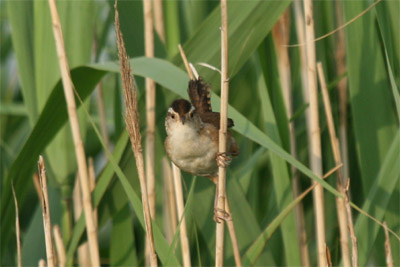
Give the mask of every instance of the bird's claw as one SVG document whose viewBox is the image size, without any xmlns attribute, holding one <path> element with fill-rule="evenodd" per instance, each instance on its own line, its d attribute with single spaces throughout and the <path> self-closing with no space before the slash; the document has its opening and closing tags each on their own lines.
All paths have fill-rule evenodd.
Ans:
<svg viewBox="0 0 400 267">
<path fill-rule="evenodd" d="M 218 166 L 221 167 L 225 168 L 230 165 L 230 164 L 232 160 L 230 156 L 225 152 L 221 152 L 223 153 L 217 153 L 216 159 L 217 163 Z"/>
<path fill-rule="evenodd" d="M 228 221 L 232 220 L 231 218 L 231 214 L 226 211 L 222 209 L 216 208 L 214 208 L 214 216 L 213 218 L 216 223 L 221 223 L 221 221 Z"/>
</svg>

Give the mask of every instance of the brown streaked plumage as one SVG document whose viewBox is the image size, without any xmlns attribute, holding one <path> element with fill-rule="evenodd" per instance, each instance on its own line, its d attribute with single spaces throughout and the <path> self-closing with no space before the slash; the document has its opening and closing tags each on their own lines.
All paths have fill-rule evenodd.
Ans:
<svg viewBox="0 0 400 267">
<path fill-rule="evenodd" d="M 201 77 L 197 80 L 189 80 L 188 94 L 192 104 L 199 113 L 201 118 L 204 123 L 209 123 L 213 125 L 218 129 L 220 128 L 220 113 L 216 112 L 212 112 L 211 101 L 211 92 L 210 85 L 205 83 Z M 228 128 L 234 127 L 234 123 L 232 119 L 228 118 Z"/>
</svg>

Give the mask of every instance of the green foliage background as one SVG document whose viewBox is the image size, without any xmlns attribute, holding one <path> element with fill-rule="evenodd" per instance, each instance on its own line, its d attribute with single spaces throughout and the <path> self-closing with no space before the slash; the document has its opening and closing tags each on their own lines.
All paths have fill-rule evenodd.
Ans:
<svg viewBox="0 0 400 267">
<path fill-rule="evenodd" d="M 297 43 L 292 3 L 288 1 L 255 1 L 228 1 L 229 34 L 230 105 L 229 116 L 235 120 L 235 136 L 242 152 L 229 168 L 227 188 L 244 263 L 254 265 L 300 265 L 300 256 L 293 212 L 290 165 L 295 166 L 301 173 L 301 186 L 304 191 L 310 184 L 310 178 L 319 181 L 325 188 L 326 234 L 334 265 L 340 264 L 341 260 L 335 202 L 335 175 L 323 182 L 308 169 L 308 148 L 304 113 L 307 106 L 302 97 L 299 48 L 290 48 L 296 132 L 298 161 L 289 155 L 288 123 L 283 102 L 271 29 L 287 7 L 292 11 L 290 43 Z M 77 169 L 60 77 L 47 1 L 1 1 L 0 5 L 1 41 L 0 121 L 1 265 L 12 265 L 16 263 L 15 213 L 11 192 L 11 183 L 15 185 L 20 211 L 23 265 L 36 265 L 45 254 L 41 209 L 31 178 L 39 155 L 43 153 L 48 171 L 52 224 L 61 224 L 69 260 L 73 259 L 77 244 L 85 240 L 83 218 L 71 226 L 68 215 L 71 207 L 71 194 Z M 87 155 L 95 159 L 97 185 L 92 198 L 99 211 L 99 237 L 102 262 L 111 265 L 144 265 L 144 231 L 139 186 L 134 162 L 123 123 L 123 110 L 114 26 L 113 2 L 88 0 L 84 1 L 57 1 L 72 77 L 83 104 L 80 109 L 80 120 Z M 400 1 L 383 1 L 345 29 L 348 90 L 348 138 L 352 201 L 380 221 L 385 221 L 392 230 L 400 234 L 400 135 L 399 130 L 400 108 L 400 34 L 399 29 Z M 164 1 L 166 44 L 155 38 L 156 59 L 144 59 L 143 7 L 141 1 L 119 1 L 121 27 L 139 90 L 139 103 L 141 114 L 141 127 L 145 129 L 144 110 L 144 77 L 151 77 L 157 84 L 156 178 L 157 217 L 154 223 L 156 248 L 162 265 L 181 265 L 180 249 L 166 242 L 163 226 L 165 217 L 161 158 L 165 155 L 163 143 L 165 137 L 164 116 L 171 101 L 178 96 L 185 97 L 188 79 L 177 50 L 178 43 L 182 43 L 189 60 L 194 63 L 204 62 L 220 68 L 220 11 L 218 1 Z M 184 174 L 187 220 L 193 265 L 213 265 L 216 226 L 212 219 L 214 186 L 206 179 L 196 178 Z M 353 212 L 359 247 L 360 264 L 385 265 L 383 229 L 358 212 Z M 338 95 L 335 84 L 344 76 L 336 72 L 334 57 L 336 34 L 316 43 L 318 61 L 323 62 L 338 130 Z M 314 1 L 316 36 L 321 36 L 337 27 L 334 1 Z M 101 80 L 103 87 L 112 155 L 104 151 L 104 142 L 98 133 L 99 123 L 95 87 Z M 303 201 L 311 263 L 316 264 L 316 243 L 312 199 L 309 195 Z M 320 118 L 324 172 L 335 167 L 321 101 Z M 213 86 L 212 106 L 219 110 L 219 73 L 196 64 L 199 74 Z M 346 22 L 356 16 L 371 4 L 366 1 L 343 1 L 343 12 Z M 391 234 L 394 263 L 400 264 L 400 242 Z M 225 259 L 226 266 L 234 264 L 232 250 L 227 236 Z"/>
</svg>

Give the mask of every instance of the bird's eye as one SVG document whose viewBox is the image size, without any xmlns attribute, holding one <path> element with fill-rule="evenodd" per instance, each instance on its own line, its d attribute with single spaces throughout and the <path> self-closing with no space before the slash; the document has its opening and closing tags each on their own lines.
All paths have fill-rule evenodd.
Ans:
<svg viewBox="0 0 400 267">
<path fill-rule="evenodd" d="M 173 114 L 171 114 L 171 118 L 174 119 L 175 119 L 175 115 Z"/>
</svg>

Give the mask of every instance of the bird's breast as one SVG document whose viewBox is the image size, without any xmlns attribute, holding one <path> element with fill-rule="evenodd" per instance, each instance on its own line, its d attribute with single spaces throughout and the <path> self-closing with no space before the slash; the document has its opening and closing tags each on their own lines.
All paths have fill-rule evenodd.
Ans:
<svg viewBox="0 0 400 267">
<path fill-rule="evenodd" d="M 211 129 L 206 129 L 200 132 L 192 128 L 183 125 L 171 131 L 166 140 L 166 150 L 171 160 L 182 170 L 195 175 L 203 175 L 207 176 L 216 173 L 217 169 L 216 159 L 216 155 L 218 151 L 218 146 L 217 139 L 211 137 L 215 134 Z"/>
</svg>

